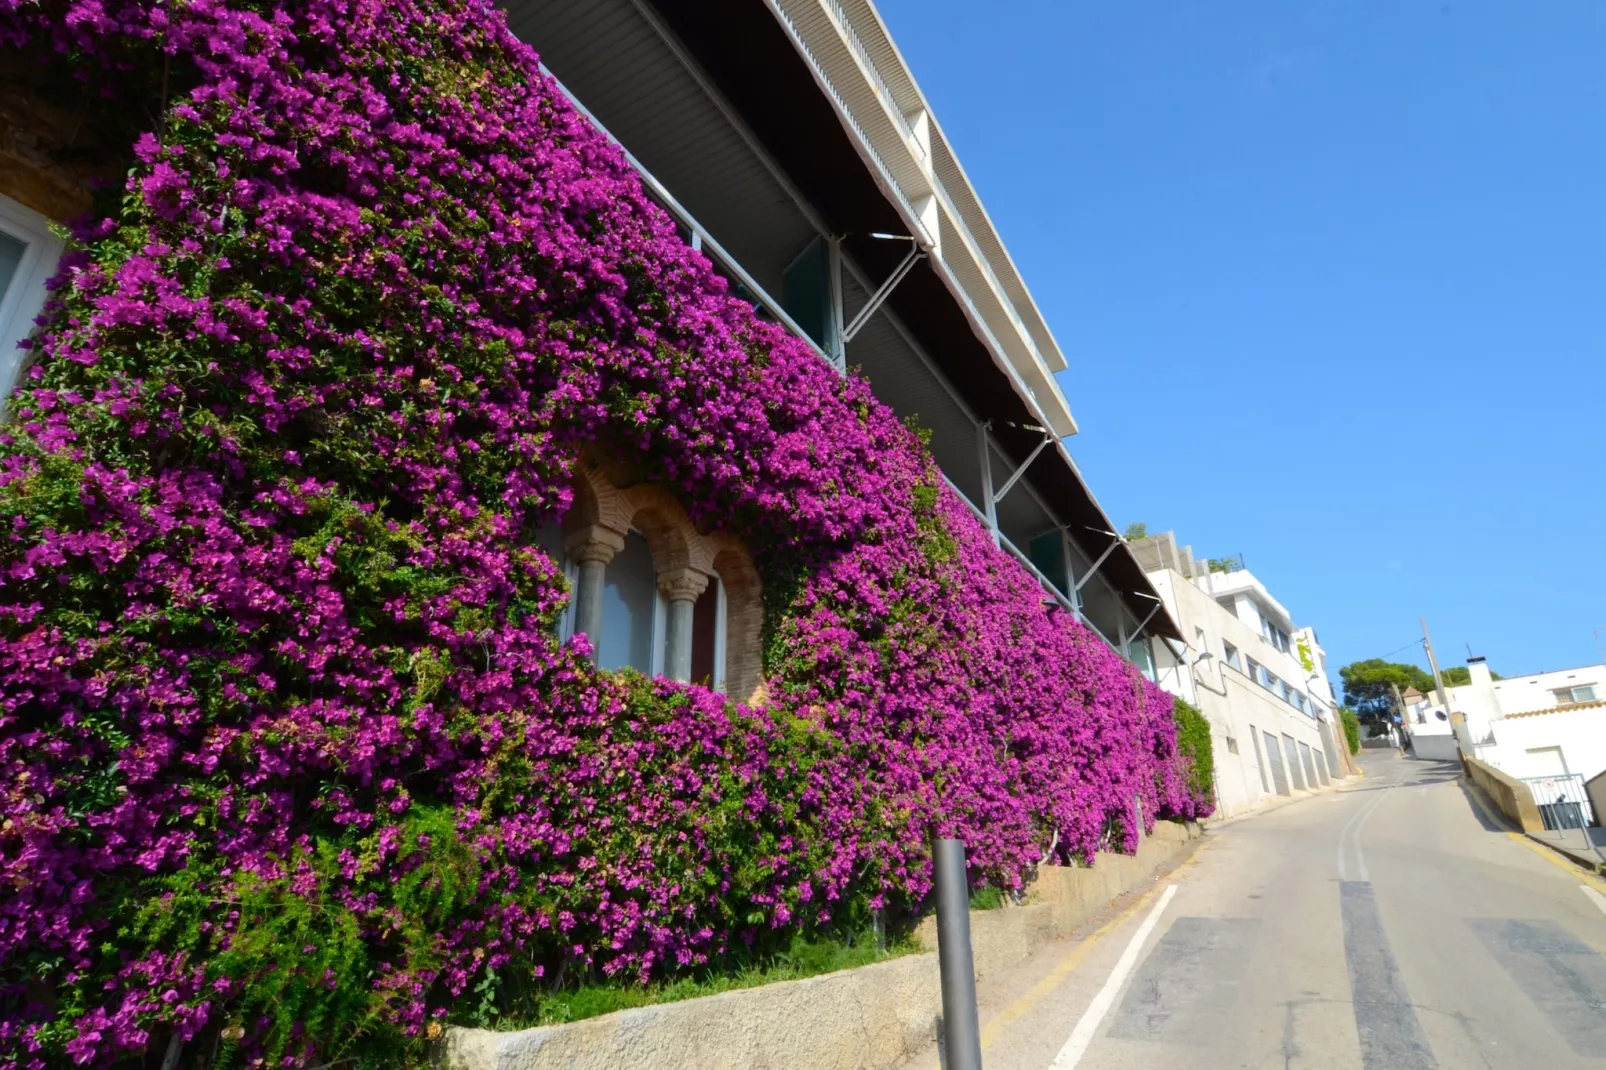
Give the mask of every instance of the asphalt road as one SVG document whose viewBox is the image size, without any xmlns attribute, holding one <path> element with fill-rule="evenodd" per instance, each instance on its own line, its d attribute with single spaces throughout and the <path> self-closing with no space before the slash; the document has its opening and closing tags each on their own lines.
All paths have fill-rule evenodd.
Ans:
<svg viewBox="0 0 1606 1070">
<path fill-rule="evenodd" d="M 1494 825 L 1473 806 L 1450 765 L 1420 763 L 1373 751 L 1363 756 L 1367 776 L 1348 790 L 1307 800 L 1222 827 L 1196 854 L 1092 938 L 1054 945 L 983 989 L 984 1065 L 990 1070 L 1298 1068 L 1381 1070 L 1606 1068 L 1606 901 L 1580 874 Z"/>
</svg>

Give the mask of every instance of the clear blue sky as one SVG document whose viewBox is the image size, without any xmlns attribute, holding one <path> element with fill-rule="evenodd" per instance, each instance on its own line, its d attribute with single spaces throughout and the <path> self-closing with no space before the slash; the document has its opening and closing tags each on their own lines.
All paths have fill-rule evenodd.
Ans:
<svg viewBox="0 0 1606 1070">
<path fill-rule="evenodd" d="M 1507 676 L 1601 661 L 1591 631 L 1606 624 L 1606 5 L 1592 0 L 1307 2 L 1300 0 L 879 1 L 879 7 L 1070 361 L 1061 381 L 1082 432 L 1067 443 L 1112 519 L 1172 531 L 1203 556 L 1239 554 L 1301 623 L 1316 626 L 1333 668 L 1411 643 L 1425 614 L 1442 664 L 1463 664 L 1467 642 Z M 1422 661 L 1418 647 L 1390 659 Z"/>
</svg>

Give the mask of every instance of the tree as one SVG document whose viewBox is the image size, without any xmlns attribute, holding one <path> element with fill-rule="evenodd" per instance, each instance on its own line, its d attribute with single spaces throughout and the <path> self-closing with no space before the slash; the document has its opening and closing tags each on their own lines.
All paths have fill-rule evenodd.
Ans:
<svg viewBox="0 0 1606 1070">
<path fill-rule="evenodd" d="M 1147 525 L 1143 522 L 1136 522 L 1129 525 L 1125 530 L 1123 537 L 1125 541 L 1132 542 L 1146 538 L 1148 535 Z"/>
<path fill-rule="evenodd" d="M 1353 663 L 1340 669 L 1345 703 L 1354 709 L 1362 722 L 1372 722 L 1389 717 L 1394 712 L 1390 684 L 1396 685 L 1402 693 L 1412 686 L 1425 695 L 1432 695 L 1436 688 L 1429 672 L 1414 664 L 1386 662 L 1375 658 Z M 1464 666 L 1453 666 L 1441 673 L 1446 688 L 1470 684 L 1470 670 Z M 1492 674 L 1494 679 L 1502 679 L 1498 674 Z"/>
<path fill-rule="evenodd" d="M 1344 704 L 1353 709 L 1361 721 L 1376 721 L 1390 716 L 1393 710 L 1392 685 L 1397 686 L 1402 693 L 1413 686 L 1425 694 L 1433 690 L 1434 684 L 1430 674 L 1414 664 L 1385 662 L 1377 657 L 1349 664 L 1339 670 L 1344 692 Z"/>
<path fill-rule="evenodd" d="M 1469 667 L 1461 666 L 1453 666 L 1441 671 L 1442 680 L 1446 687 L 1461 686 L 1471 684 Z M 1491 675 L 1494 680 L 1504 679 L 1501 675 L 1491 671 Z"/>
</svg>

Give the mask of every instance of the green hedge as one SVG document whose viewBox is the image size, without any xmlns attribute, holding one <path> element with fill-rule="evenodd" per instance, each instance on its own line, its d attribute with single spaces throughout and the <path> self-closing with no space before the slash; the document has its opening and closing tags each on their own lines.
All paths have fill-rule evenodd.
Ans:
<svg viewBox="0 0 1606 1070">
<path fill-rule="evenodd" d="M 1174 706 L 1174 717 L 1177 727 L 1178 750 L 1188 759 L 1187 781 L 1191 796 L 1209 800 L 1214 808 L 1214 774 L 1213 745 L 1209 722 L 1199 710 L 1181 699 L 1176 699 Z"/>
<path fill-rule="evenodd" d="M 1356 714 L 1347 707 L 1340 710 L 1344 732 L 1351 754 L 1357 754 L 1360 749 L 1360 726 Z"/>
</svg>

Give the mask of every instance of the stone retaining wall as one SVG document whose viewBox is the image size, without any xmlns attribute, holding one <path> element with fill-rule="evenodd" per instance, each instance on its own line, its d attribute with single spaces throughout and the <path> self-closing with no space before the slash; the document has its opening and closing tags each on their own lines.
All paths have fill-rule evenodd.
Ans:
<svg viewBox="0 0 1606 1070">
<path fill-rule="evenodd" d="M 511 1032 L 471 1029 L 450 1029 L 434 1056 L 440 1070 L 764 1070 L 862 1070 L 895 1066 L 930 1045 L 938 1032 L 941 1002 L 936 955 L 931 951 L 857 969 L 606 1015 L 571 1024 Z M 1023 906 L 970 913 L 977 978 L 1011 967 L 1046 941 L 1066 936 L 1116 898 L 1144 884 L 1201 834 L 1197 826 L 1160 822 L 1133 856 L 1100 853 L 1092 868 L 1043 867 Z M 916 932 L 925 946 L 935 947 L 934 921 L 928 918 Z"/>
<path fill-rule="evenodd" d="M 1484 762 L 1462 755 L 1463 768 L 1467 775 L 1500 809 L 1507 818 L 1526 833 L 1544 831 L 1543 821 L 1528 786 Z"/>
</svg>

